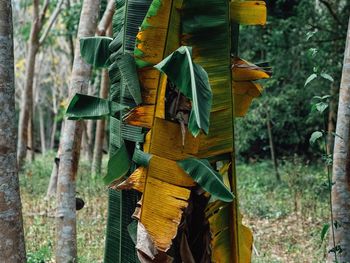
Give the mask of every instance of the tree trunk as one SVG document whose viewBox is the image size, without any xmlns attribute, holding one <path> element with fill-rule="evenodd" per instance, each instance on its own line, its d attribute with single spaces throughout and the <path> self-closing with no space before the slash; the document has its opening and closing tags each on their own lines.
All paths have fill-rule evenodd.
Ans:
<svg viewBox="0 0 350 263">
<path fill-rule="evenodd" d="M 38 14 L 37 10 L 39 5 L 37 1 L 32 4 L 37 7 L 34 9 L 34 13 L 32 25 L 29 42 L 29 47 L 26 62 L 25 84 L 21 99 L 20 108 L 20 112 L 18 128 L 18 161 L 19 169 L 21 169 L 24 163 L 26 157 L 28 140 L 28 129 L 30 117 L 30 113 L 33 108 L 33 84 L 35 68 L 36 57 L 39 47 L 39 36 L 40 28 Z"/>
<path fill-rule="evenodd" d="M 96 132 L 94 147 L 93 157 L 92 168 L 92 174 L 95 175 L 99 175 L 101 172 L 101 167 L 103 152 L 103 145 L 105 134 L 105 129 L 106 121 L 107 120 L 103 119 L 97 121 Z M 109 79 L 108 72 L 109 71 L 104 69 L 102 73 L 102 77 L 100 93 L 100 97 L 106 99 L 108 95 L 109 83 Z"/>
<path fill-rule="evenodd" d="M 330 155 L 331 154 L 333 153 L 334 143 L 334 134 L 335 130 L 336 112 L 336 107 L 337 103 L 336 96 L 338 92 L 338 88 L 336 84 L 332 81 L 330 92 L 331 96 L 329 104 L 328 123 L 327 127 L 328 126 L 327 130 L 328 134 L 327 139 L 327 151 Z"/>
<path fill-rule="evenodd" d="M 278 181 L 282 180 L 280 178 L 280 175 L 278 169 L 278 164 L 275 152 L 275 149 L 274 144 L 272 131 L 270 114 L 268 110 L 267 113 L 267 127 L 269 139 L 269 143 L 271 156 L 271 159 L 273 163 L 275 172 L 276 180 Z"/>
<path fill-rule="evenodd" d="M 58 174 L 57 199 L 57 219 L 56 236 L 57 240 L 56 249 L 56 263 L 76 262 L 77 257 L 76 230 L 76 202 L 75 198 L 76 190 L 76 176 L 80 153 L 82 129 L 82 123 L 78 121 L 65 120 L 64 131 L 62 135 L 61 146 L 60 162 Z M 72 74 L 72 80 L 69 92 L 71 98 L 76 92 L 83 93 L 87 93 L 89 81 L 91 73 L 91 67 L 82 60 L 80 53 L 79 41 L 76 41 L 75 55 L 74 60 Z M 84 0 L 79 25 L 78 34 L 78 38 L 89 36 L 93 36 L 96 30 L 100 1 L 94 0 Z"/>
<path fill-rule="evenodd" d="M 40 134 L 41 150 L 42 154 L 45 154 L 46 152 L 46 142 L 45 125 L 44 118 L 42 109 L 39 106 L 38 112 L 39 110 L 39 120 L 40 130 Z"/>
<path fill-rule="evenodd" d="M 60 142 L 56 156 L 54 161 L 49 183 L 48 189 L 47 191 L 46 198 L 49 198 L 55 196 L 57 193 L 57 186 L 58 172 L 60 159 L 59 159 L 61 151 L 60 147 L 61 143 L 62 142 Z M 61 130 L 60 134 L 62 135 L 63 134 L 64 126 L 64 121 L 63 121 L 61 126 Z"/>
<path fill-rule="evenodd" d="M 16 154 L 17 135 L 16 124 L 15 97 L 14 68 L 13 41 L 12 13 L 11 0 L 0 0 L 0 262 L 7 263 L 18 263 L 26 261 L 21 203 Z"/>
<path fill-rule="evenodd" d="M 35 149 L 34 135 L 33 118 L 32 119 L 33 114 L 31 113 L 30 112 L 29 117 L 27 129 L 27 141 L 28 139 L 27 146 L 27 160 L 30 162 L 34 161 L 34 147 Z"/>
<path fill-rule="evenodd" d="M 350 137 L 350 87 L 350 19 L 349 21 L 343 67 L 342 77 L 339 94 L 339 100 L 337 122 L 336 132 L 339 136 L 335 136 L 333 163 L 333 182 L 335 183 L 332 188 L 332 208 L 334 221 L 339 223 L 341 227 L 335 229 L 335 244 L 333 243 L 332 236 L 332 231 L 330 231 L 331 235 L 330 240 L 330 247 L 339 246 L 343 250 L 342 253 L 337 253 L 337 262 L 350 262 L 350 148 L 349 150 L 350 145 L 349 141 Z M 328 262 L 333 262 L 334 258 L 334 253 L 329 253 Z"/>
<path fill-rule="evenodd" d="M 55 119 L 56 117 L 56 115 L 54 115 L 53 120 L 51 132 L 50 143 L 49 149 L 52 150 L 54 149 L 55 143 L 55 136 L 57 128 L 57 120 Z"/>
</svg>

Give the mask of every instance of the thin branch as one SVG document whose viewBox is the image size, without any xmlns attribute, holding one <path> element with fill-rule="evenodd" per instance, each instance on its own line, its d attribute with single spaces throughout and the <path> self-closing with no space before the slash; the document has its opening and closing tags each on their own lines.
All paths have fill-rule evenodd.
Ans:
<svg viewBox="0 0 350 263">
<path fill-rule="evenodd" d="M 41 46 L 44 42 L 47 36 L 56 20 L 57 20 L 58 16 L 62 10 L 62 6 L 65 0 L 60 0 L 57 5 L 49 20 L 48 24 L 46 28 L 39 41 L 39 45 Z"/>
<path fill-rule="evenodd" d="M 331 5 L 328 1 L 324 0 L 320 0 L 321 3 L 326 7 L 330 14 L 338 24 L 342 26 L 343 25 L 339 19 L 337 15 L 333 9 Z"/>
<path fill-rule="evenodd" d="M 112 20 L 115 10 L 115 1 L 113 0 L 109 0 L 108 4 L 102 18 L 99 23 L 97 28 L 97 32 L 96 33 L 101 36 L 105 35 L 109 25 L 111 24 Z"/>
<path fill-rule="evenodd" d="M 44 19 L 46 15 L 46 13 L 50 3 L 50 0 L 45 0 L 45 1 L 40 13 L 40 17 L 38 17 L 39 21 L 39 30 L 43 29 L 42 28 Z"/>
</svg>

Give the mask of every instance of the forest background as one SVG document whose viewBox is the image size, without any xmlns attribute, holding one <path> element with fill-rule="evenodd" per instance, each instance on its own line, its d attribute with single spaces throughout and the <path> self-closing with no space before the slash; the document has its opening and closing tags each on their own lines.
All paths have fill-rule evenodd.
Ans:
<svg viewBox="0 0 350 263">
<path fill-rule="evenodd" d="M 330 132 L 335 132 L 337 104 L 347 27 L 350 11 L 349 1 L 336 0 L 331 2 L 324 0 L 267 0 L 268 20 L 266 27 L 240 27 L 239 56 L 253 62 L 268 62 L 273 69 L 273 78 L 264 81 L 265 91 L 261 97 L 255 100 L 245 118 L 236 120 L 236 150 L 238 161 L 237 171 L 240 203 L 246 223 L 252 227 L 255 235 L 254 262 L 324 262 L 327 254 L 326 242 L 322 242 L 321 236 L 322 228 L 329 220 L 327 177 L 322 158 L 324 147 L 321 143 L 310 144 L 309 140 L 312 132 L 324 129 L 325 118 L 313 109 L 314 97 L 330 95 L 326 100 L 328 107 L 325 111 L 326 129 Z M 48 262 L 53 259 L 54 222 L 53 218 L 54 200 L 46 196 L 50 177 L 55 166 L 54 160 L 58 149 L 65 110 L 68 104 L 68 91 L 81 4 L 79 0 L 58 1 L 52 0 L 47 11 L 48 17 L 56 12 L 55 7 L 60 6 L 57 19 L 38 49 L 35 65 L 33 91 L 33 113 L 29 115 L 29 126 L 23 127 L 29 134 L 26 163 L 20 176 L 26 239 L 34 242 L 27 242 L 28 262 Z M 78 250 L 80 262 L 100 262 L 103 257 L 103 252 L 107 204 L 107 192 L 100 178 L 100 173 L 104 174 L 106 165 L 95 159 L 101 153 L 106 153 L 108 144 L 105 138 L 102 149 L 94 147 L 97 129 L 96 121 L 86 121 L 84 125 L 81 160 L 79 169 L 78 194 L 85 202 L 85 206 L 78 214 Z M 28 78 L 26 74 L 27 58 L 31 43 L 31 31 L 33 23 L 33 2 L 28 0 L 14 0 L 13 4 L 14 20 L 16 84 L 16 105 L 19 120 L 20 110 L 24 110 L 25 86 Z M 93 70 L 88 94 L 98 96 L 100 91 L 102 70 Z M 102 1 L 100 18 L 107 6 L 107 1 Z M 334 135 L 328 137 L 330 150 Z M 314 79 L 305 85 L 307 79 Z M 109 134 L 106 126 L 105 133 Z"/>
</svg>

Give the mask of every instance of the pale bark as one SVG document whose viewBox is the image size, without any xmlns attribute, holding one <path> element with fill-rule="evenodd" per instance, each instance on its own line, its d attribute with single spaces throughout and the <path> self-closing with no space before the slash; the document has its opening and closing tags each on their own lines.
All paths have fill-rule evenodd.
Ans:
<svg viewBox="0 0 350 263">
<path fill-rule="evenodd" d="M 343 253 L 337 253 L 337 258 L 338 262 L 350 262 L 350 164 L 350 145 L 349 141 L 350 123 L 350 44 L 350 19 L 348 29 L 346 45 L 344 56 L 344 60 L 342 76 L 339 95 L 339 100 L 337 122 L 336 132 L 338 136 L 335 137 L 334 145 L 333 166 L 333 182 L 335 183 L 332 188 L 332 208 L 334 220 L 342 226 L 335 229 L 335 245 L 341 247 Z M 329 262 L 333 262 L 334 258 L 334 254 L 330 252 L 328 259 Z M 330 244 L 330 248 L 334 247 L 331 230 Z"/>
<path fill-rule="evenodd" d="M 40 134 L 41 150 L 42 154 L 45 154 L 46 152 L 46 141 L 45 126 L 43 112 L 41 108 L 39 108 L 39 118 Z"/>
<path fill-rule="evenodd" d="M 107 7 L 98 25 L 97 30 L 97 35 L 106 35 L 106 32 L 108 28 L 112 21 L 113 16 L 115 11 L 115 1 L 113 0 L 109 0 Z"/>
<path fill-rule="evenodd" d="M 54 161 L 49 183 L 48 189 L 47 191 L 46 198 L 49 198 L 55 196 L 57 193 L 57 188 L 58 174 L 60 158 L 61 149 L 60 148 L 61 142 L 60 142 L 56 156 Z M 64 122 L 62 122 L 61 130 L 60 134 L 62 135 L 64 130 Z"/>
<path fill-rule="evenodd" d="M 30 113 L 33 108 L 33 84 L 35 68 L 36 55 L 38 51 L 39 47 L 39 39 L 38 39 L 41 26 L 38 9 L 39 9 L 39 0 L 33 0 L 33 19 L 29 42 L 29 46 L 26 61 L 25 84 L 21 99 L 19 120 L 18 129 L 18 153 L 17 155 L 19 168 L 21 169 L 24 163 L 26 157 L 28 140 L 28 129 L 30 117 Z"/>
<path fill-rule="evenodd" d="M 80 152 L 82 129 L 82 123 L 78 121 L 72 121 L 65 121 L 64 131 L 62 135 L 60 161 L 58 176 L 57 197 L 57 218 L 56 237 L 57 241 L 56 246 L 56 262 L 60 263 L 75 262 L 77 257 L 76 228 L 76 202 L 75 198 L 76 190 L 76 176 L 78 165 Z M 76 41 L 75 55 L 74 60 L 72 74 L 72 80 L 69 91 L 70 98 L 76 93 L 87 93 L 89 81 L 91 73 L 91 67 L 84 62 L 80 55 L 79 41 Z M 89 36 L 93 36 L 96 30 L 100 0 L 84 0 L 78 30 L 78 38 Z"/>
<path fill-rule="evenodd" d="M 9 263 L 26 262 L 23 228 L 23 223 L 22 216 L 17 164 L 16 153 L 17 134 L 16 125 L 15 102 L 14 64 L 12 16 L 11 0 L 0 0 L 0 262 L 5 263 Z"/>
<path fill-rule="evenodd" d="M 19 168 L 21 169 L 24 163 L 26 157 L 28 140 L 28 135 L 27 128 L 29 124 L 30 118 L 30 114 L 33 110 L 33 83 L 35 70 L 35 66 L 36 56 L 38 52 L 40 47 L 43 43 L 47 36 L 52 26 L 53 25 L 62 9 L 62 5 L 65 0 L 60 0 L 57 4 L 55 10 L 49 19 L 48 25 L 41 39 L 39 41 L 39 35 L 43 27 L 43 22 L 47 12 L 49 5 L 50 1 L 46 0 L 39 15 L 39 0 L 33 0 L 33 19 L 30 36 L 28 52 L 26 61 L 26 65 L 25 84 L 21 99 L 20 112 L 18 128 L 18 154 L 17 156 Z M 33 133 L 33 130 L 30 131 Z"/>
<path fill-rule="evenodd" d="M 93 156 L 92 169 L 92 174 L 95 175 L 99 175 L 101 172 L 101 167 L 103 151 L 103 144 L 105 136 L 105 131 L 106 121 L 107 120 L 103 119 L 97 121 L 96 130 L 96 134 L 95 139 Z M 102 73 L 102 78 L 100 92 L 100 97 L 106 99 L 108 95 L 109 83 L 109 79 L 108 72 L 105 68 Z"/>
</svg>

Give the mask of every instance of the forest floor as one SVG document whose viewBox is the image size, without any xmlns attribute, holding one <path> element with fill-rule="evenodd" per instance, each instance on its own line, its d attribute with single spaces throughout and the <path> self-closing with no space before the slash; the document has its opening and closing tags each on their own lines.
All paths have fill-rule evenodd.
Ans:
<svg viewBox="0 0 350 263">
<path fill-rule="evenodd" d="M 312 263 L 325 262 L 326 245 L 321 243 L 321 230 L 324 224 L 328 222 L 329 217 L 326 181 L 326 175 L 322 166 L 307 165 L 297 158 L 291 161 L 283 161 L 280 166 L 281 182 L 277 183 L 272 166 L 269 162 L 259 162 L 251 164 L 237 164 L 239 198 L 241 210 L 244 216 L 244 223 L 252 228 L 254 235 L 254 250 L 253 263 Z M 26 243 L 28 258 L 28 263 L 54 262 L 54 240 L 55 233 L 54 200 L 45 200 L 46 191 L 52 167 L 53 154 L 49 154 L 42 157 L 38 156 L 34 162 L 26 167 L 25 171 L 20 177 Z M 77 195 L 85 200 L 85 207 L 77 213 L 77 231 L 78 253 L 79 262 L 86 263 L 102 262 L 107 212 L 107 189 L 100 178 L 91 178 L 88 167 L 87 162 L 82 162 L 80 166 L 77 184 Z"/>
</svg>

